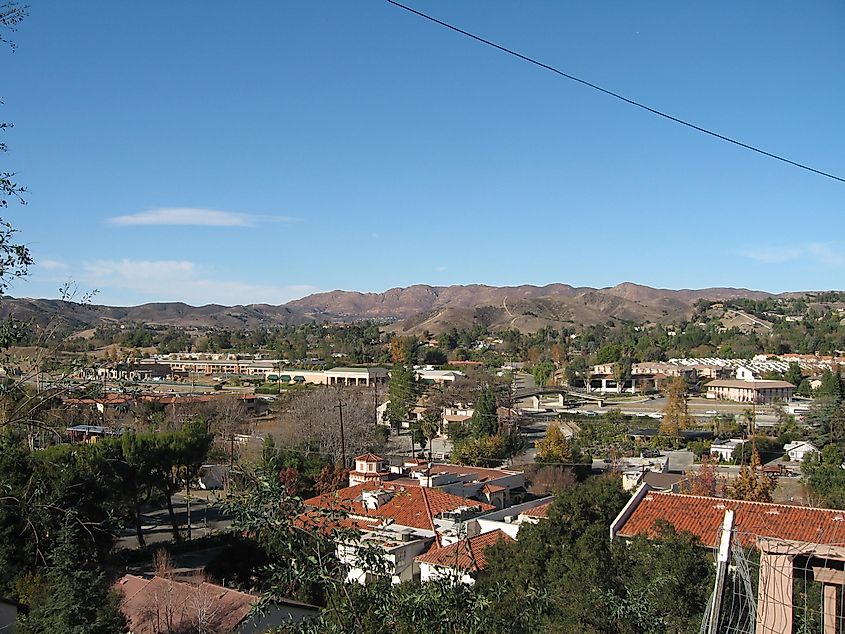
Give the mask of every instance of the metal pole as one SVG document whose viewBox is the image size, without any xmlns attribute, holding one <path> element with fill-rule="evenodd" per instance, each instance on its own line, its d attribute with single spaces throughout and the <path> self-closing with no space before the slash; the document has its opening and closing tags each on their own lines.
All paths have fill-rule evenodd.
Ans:
<svg viewBox="0 0 845 634">
<path fill-rule="evenodd" d="M 343 406 L 341 394 L 338 388 L 338 403 L 335 407 L 338 409 L 339 415 L 339 422 L 341 446 L 342 464 L 344 469 L 346 468 L 347 462 L 343 418 L 342 411 L 343 413 Z"/>
<path fill-rule="evenodd" d="M 727 571 L 730 558 L 730 551 L 734 514 L 734 510 L 726 510 L 721 531 L 720 541 L 716 564 L 716 574 L 713 595 L 709 613 L 707 634 L 717 634 L 720 617 L 722 598 Z"/>
</svg>

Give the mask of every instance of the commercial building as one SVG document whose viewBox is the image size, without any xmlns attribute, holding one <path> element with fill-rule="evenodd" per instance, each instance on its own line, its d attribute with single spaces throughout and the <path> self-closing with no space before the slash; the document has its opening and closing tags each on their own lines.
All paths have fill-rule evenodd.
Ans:
<svg viewBox="0 0 845 634">
<path fill-rule="evenodd" d="M 794 385 L 786 381 L 768 380 L 723 379 L 711 381 L 705 385 L 706 398 L 756 404 L 770 404 L 776 402 L 787 402 L 792 399 L 795 389 Z"/>
</svg>

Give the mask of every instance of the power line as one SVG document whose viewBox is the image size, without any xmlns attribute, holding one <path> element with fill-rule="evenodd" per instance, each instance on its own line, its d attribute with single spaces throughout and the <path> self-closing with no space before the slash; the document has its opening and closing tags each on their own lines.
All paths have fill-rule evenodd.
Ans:
<svg viewBox="0 0 845 634">
<path fill-rule="evenodd" d="M 674 116 L 583 79 L 570 74 L 550 65 L 484 38 L 427 14 L 393 0 L 385 0 L 390 4 L 444 27 L 469 38 L 585 86 L 666 119 L 705 134 L 768 157 L 831 179 L 845 183 L 845 178 L 829 173 L 740 141 Z"/>
</svg>

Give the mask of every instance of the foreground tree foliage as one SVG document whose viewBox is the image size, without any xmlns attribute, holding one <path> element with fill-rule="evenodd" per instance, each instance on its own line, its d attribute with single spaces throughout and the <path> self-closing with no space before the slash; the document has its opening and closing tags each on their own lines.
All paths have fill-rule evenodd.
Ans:
<svg viewBox="0 0 845 634">
<path fill-rule="evenodd" d="M 336 543 L 355 539 L 357 531 L 345 527 L 342 511 L 321 511 L 308 517 L 324 530 L 304 530 L 302 501 L 290 493 L 279 478 L 261 478 L 255 488 L 231 505 L 239 528 L 266 551 L 272 564 L 257 569 L 257 580 L 266 602 L 292 595 L 316 602 L 324 608 L 319 617 L 305 623 L 282 626 L 278 631 L 294 634 L 341 633 L 377 634 L 426 632 L 450 634 L 465 633 L 579 632 L 616 634 L 697 632 L 711 587 L 713 570 L 708 552 L 687 536 L 676 534 L 669 526 L 655 527 L 655 540 L 609 541 L 609 526 L 628 498 L 615 479 L 594 478 L 561 493 L 553 505 L 548 520 L 522 528 L 518 542 L 500 544 L 487 550 L 488 567 L 473 588 L 447 581 L 392 585 L 387 577 L 364 586 L 344 583 L 346 570 L 332 555 Z M 359 556 L 359 565 L 377 575 L 381 572 L 379 551 L 374 549 Z"/>
<path fill-rule="evenodd" d="M 561 494 L 551 507 L 549 520 L 521 529 L 518 543 L 498 544 L 488 552 L 489 566 L 480 584 L 480 591 L 505 592 L 508 599 L 492 606 L 493 612 L 504 613 L 499 620 L 520 622 L 522 601 L 530 599 L 539 587 L 546 591 L 548 603 L 545 610 L 532 619 L 531 628 L 520 631 L 617 633 L 654 632 L 697 632 L 712 582 L 712 565 L 706 552 L 692 540 L 665 527 L 656 541 L 637 539 L 628 542 L 610 542 L 608 535 L 609 526 L 628 498 L 614 479 L 594 478 Z"/>
<path fill-rule="evenodd" d="M 68 513 L 58 537 L 56 546 L 50 556 L 50 568 L 30 599 L 32 606 L 28 615 L 22 618 L 19 630 L 23 634 L 118 634 L 126 631 L 126 624 L 118 608 L 120 598 L 110 587 L 104 573 L 90 556 L 93 540 L 74 513 Z"/>
</svg>

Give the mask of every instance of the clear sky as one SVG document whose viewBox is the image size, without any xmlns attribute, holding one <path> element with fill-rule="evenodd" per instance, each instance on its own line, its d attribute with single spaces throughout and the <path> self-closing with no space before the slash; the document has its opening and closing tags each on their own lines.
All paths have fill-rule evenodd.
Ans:
<svg viewBox="0 0 845 634">
<path fill-rule="evenodd" d="M 660 287 L 742 286 L 772 291 L 845 288 L 845 186 L 685 129 L 461 37 L 378 0 L 237 3 L 218 1 L 81 2 L 30 0 L 31 14 L 13 36 L 19 48 L 0 51 L 2 119 L 15 123 L 0 168 L 14 170 L 29 189 L 28 206 L 5 210 L 38 260 L 29 277 L 9 290 L 14 296 L 55 297 L 61 281 L 73 279 L 84 289 L 99 289 L 99 303 L 118 304 L 179 300 L 191 303 L 280 303 L 316 290 L 378 291 L 414 283 L 567 284 L 607 286 L 627 280 Z M 840 176 L 845 175 L 845 4 L 841 0 L 541 2 L 407 0 L 411 5 L 567 71 L 691 121 Z"/>
</svg>

